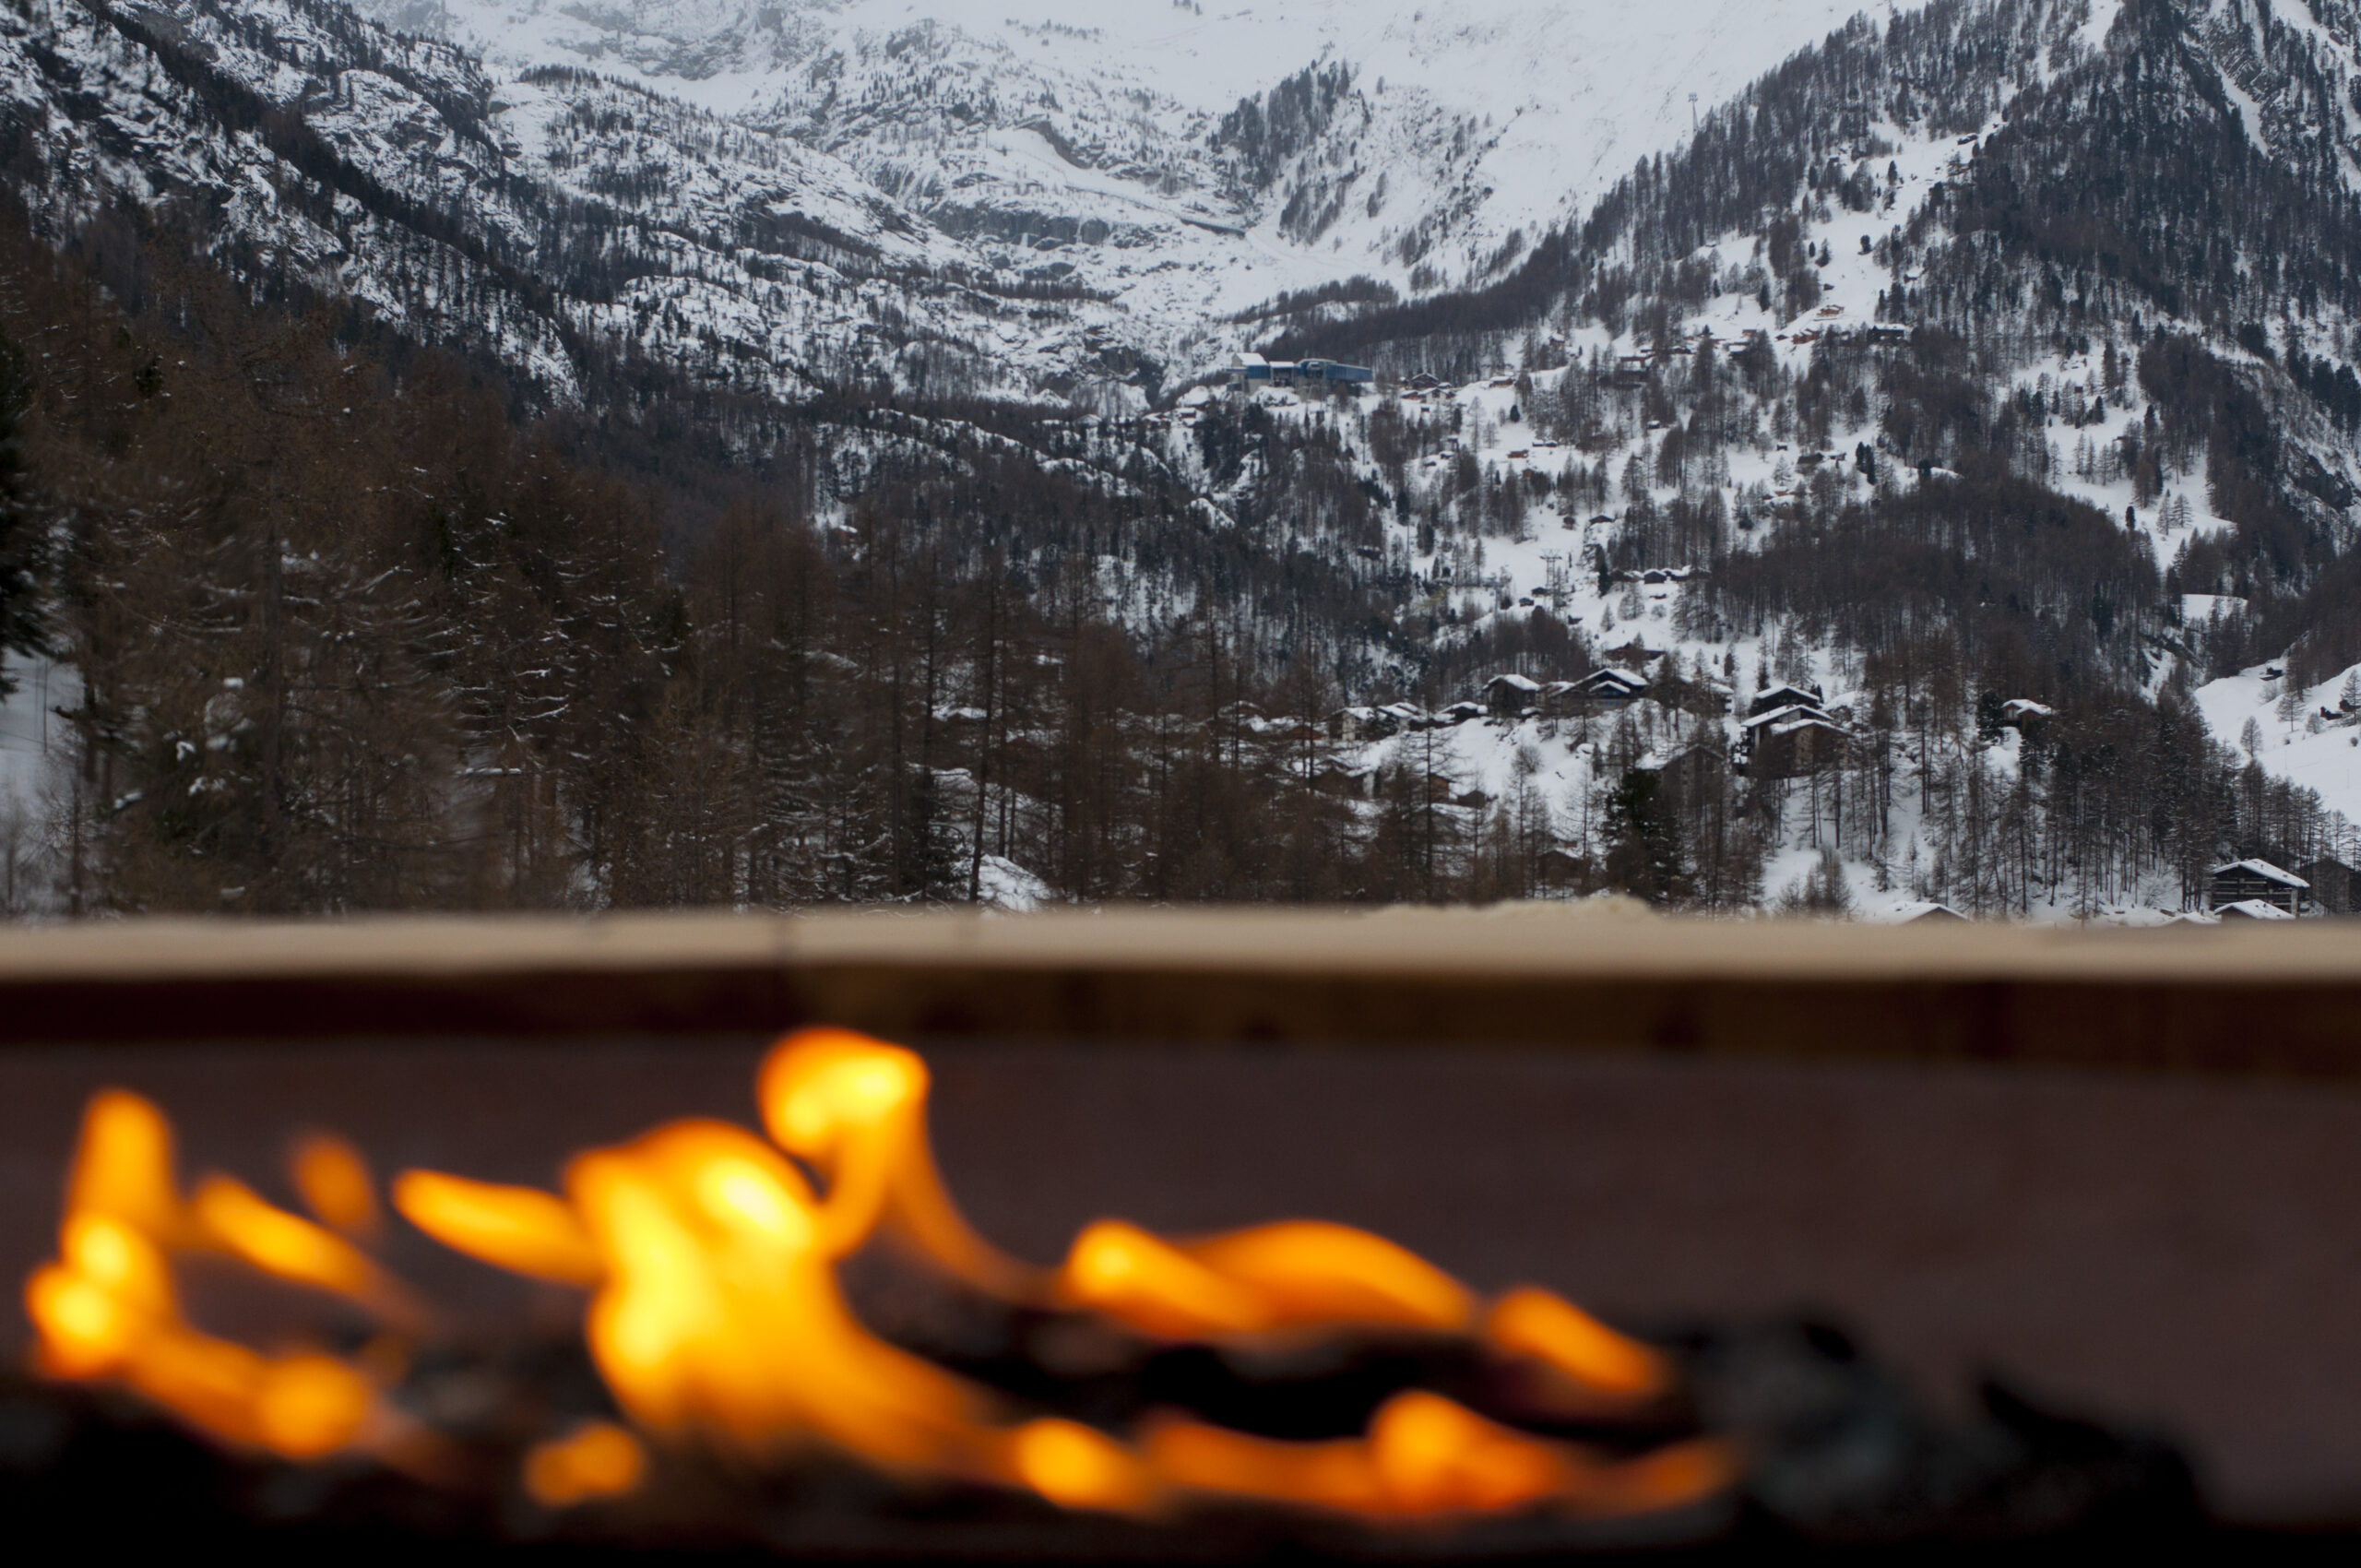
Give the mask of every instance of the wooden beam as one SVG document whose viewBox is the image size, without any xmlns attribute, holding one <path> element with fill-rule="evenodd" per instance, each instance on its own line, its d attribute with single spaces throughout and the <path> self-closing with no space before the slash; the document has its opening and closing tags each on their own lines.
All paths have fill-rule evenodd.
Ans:
<svg viewBox="0 0 2361 1568">
<path fill-rule="evenodd" d="M 1125 910 L 1012 918 L 964 914 L 362 920 L 293 924 L 153 920 L 0 933 L 0 1042 L 398 1036 L 761 1033 L 823 1019 L 898 1037 L 1297 1043 L 1429 1042 L 1910 1060 L 2006 1060 L 2087 1065 L 2361 1077 L 2361 929 L 2334 922 L 2141 932 L 1948 925 L 1889 929 L 1769 921 L 1686 922 L 1546 906 L 1512 911 Z"/>
</svg>

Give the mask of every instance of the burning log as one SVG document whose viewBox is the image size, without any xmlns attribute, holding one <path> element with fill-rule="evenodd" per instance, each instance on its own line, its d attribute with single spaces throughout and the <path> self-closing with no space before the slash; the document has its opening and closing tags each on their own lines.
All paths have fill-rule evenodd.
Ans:
<svg viewBox="0 0 2361 1568">
<path fill-rule="evenodd" d="M 684 1121 L 572 1159 L 556 1192 L 412 1170 L 390 1183 L 393 1210 L 451 1250 L 582 1298 L 580 1336 L 471 1340 L 376 1260 L 377 1187 L 357 1150 L 319 1137 L 299 1147 L 289 1174 L 307 1216 L 218 1175 L 182 1192 L 162 1112 L 119 1091 L 92 1100 L 69 1182 L 58 1253 L 26 1286 L 44 1384 L 0 1398 L 0 1439 L 22 1409 L 34 1510 L 112 1467 L 203 1479 L 195 1515 L 229 1528 L 292 1515 L 336 1526 L 486 1540 L 542 1534 L 615 1542 L 763 1543 L 812 1552 L 1185 1556 L 1417 1549 L 1462 1557 L 1723 1531 L 1753 1515 L 1806 1532 L 1875 1538 L 1962 1526 L 2005 1535 L 2190 1515 L 2192 1489 L 2171 1451 L 2057 1420 L 1997 1392 L 1982 1424 L 1958 1432 L 1928 1421 L 1841 1339 L 1804 1331 L 1631 1337 L 1534 1286 L 1488 1299 L 1381 1236 L 1320 1221 L 1288 1221 L 1206 1238 L 1167 1238 L 1115 1219 L 1086 1226 L 1054 1269 L 1013 1260 L 968 1227 L 937 1170 L 926 1133 L 927 1068 L 915 1053 L 831 1029 L 783 1040 L 757 1082 L 764 1136 L 724 1122 Z M 199 1328 L 188 1280 L 223 1271 L 291 1288 L 314 1308 L 310 1334 L 269 1351 Z"/>
</svg>

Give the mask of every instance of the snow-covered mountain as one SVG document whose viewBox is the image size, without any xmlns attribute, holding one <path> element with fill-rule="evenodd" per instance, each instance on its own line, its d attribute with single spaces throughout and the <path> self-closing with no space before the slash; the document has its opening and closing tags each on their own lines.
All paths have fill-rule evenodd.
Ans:
<svg viewBox="0 0 2361 1568">
<path fill-rule="evenodd" d="M 1361 275 L 1409 294 L 1497 273 L 1552 225 L 1573 221 L 1639 159 L 1670 149 L 1707 108 L 1853 13 L 1853 0 L 1669 0 L 1642 18 L 1613 0 L 1484 0 L 1444 7 L 1405 0 L 1211 7 L 1196 0 L 1054 0 L 1015 15 L 985 0 L 711 0 L 659 6 L 504 4 L 498 0 L 362 0 L 365 15 L 467 43 L 502 80 L 560 65 L 615 77 L 840 158 L 894 200 L 969 245 L 975 264 L 1003 275 L 1080 283 L 1118 306 L 1111 335 L 1184 374 L 1199 372 L 1239 337 L 1230 318 L 1278 295 Z"/>
</svg>

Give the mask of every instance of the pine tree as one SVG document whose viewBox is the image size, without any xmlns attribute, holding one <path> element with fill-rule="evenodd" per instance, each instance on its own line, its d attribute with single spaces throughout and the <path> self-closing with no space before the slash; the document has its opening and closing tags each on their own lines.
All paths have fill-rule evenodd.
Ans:
<svg viewBox="0 0 2361 1568">
<path fill-rule="evenodd" d="M 1652 903 L 1663 904 L 1687 900 L 1691 890 L 1677 823 L 1659 801 L 1660 778 L 1655 772 L 1631 766 L 1625 768 L 1608 798 L 1603 829 L 1608 844 L 1604 865 L 1609 885 Z"/>
</svg>

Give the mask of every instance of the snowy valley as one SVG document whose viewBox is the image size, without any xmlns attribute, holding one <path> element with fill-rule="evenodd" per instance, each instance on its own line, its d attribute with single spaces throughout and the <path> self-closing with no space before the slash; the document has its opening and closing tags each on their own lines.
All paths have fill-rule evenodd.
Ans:
<svg viewBox="0 0 2361 1568">
<path fill-rule="evenodd" d="M 2361 768 L 2346 673 L 2361 663 L 2361 16 L 2336 0 L 1947 0 L 1867 18 L 1837 5 L 1678 0 L 1640 25 L 1602 4 L 1108 6 L 700 1 L 633 8 L 446 0 L 184 0 L 141 6 L 24 0 L 0 11 L 10 185 L 42 241 L 85 256 L 125 304 L 123 375 L 147 375 L 126 214 L 183 224 L 204 262 L 269 309 L 343 311 L 338 351 L 383 355 L 396 419 L 408 354 L 450 354 L 510 421 L 658 498 L 633 585 L 580 600 L 564 586 L 623 568 L 579 554 L 601 500 L 529 545 L 514 522 L 552 481 L 531 457 L 446 471 L 439 436 L 381 493 L 383 572 L 350 568 L 389 629 L 432 613 L 464 654 L 403 652 L 431 685 L 444 783 L 411 803 L 436 846 L 509 823 L 511 896 L 583 903 L 1118 897 L 1486 898 L 1622 892 L 1697 908 L 2148 921 L 2203 908 L 2214 863 L 2360 857 Z M 289 657 L 247 611 L 195 691 L 64 610 L 44 647 L 77 682 L 50 800 L 102 805 L 104 853 L 156 871 L 154 899 L 244 904 L 260 880 L 185 858 L 225 833 L 251 845 L 313 790 L 249 750 L 295 720 L 283 674 L 249 740 L 233 721 Z M 1242 352 L 1369 364 L 1365 387 L 1233 386 L 1223 368 Z M 287 901 L 448 897 L 447 869 L 278 889 Z M 101 502 L 66 485 L 46 515 L 64 539 Z M 603 754 L 622 727 L 639 762 L 622 798 Z M 323 518 L 289 558 L 333 561 L 339 526 Z M 631 658 L 591 656 L 582 639 L 630 625 Z M 16 835 L 59 865 L 56 821 Z M 547 699 L 492 701 L 520 669 Z M 70 381 L 40 416 L 72 431 Z"/>
</svg>

